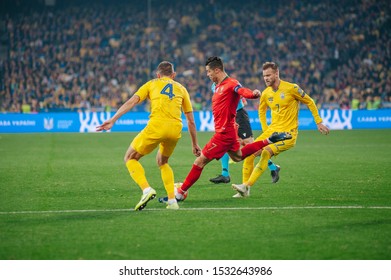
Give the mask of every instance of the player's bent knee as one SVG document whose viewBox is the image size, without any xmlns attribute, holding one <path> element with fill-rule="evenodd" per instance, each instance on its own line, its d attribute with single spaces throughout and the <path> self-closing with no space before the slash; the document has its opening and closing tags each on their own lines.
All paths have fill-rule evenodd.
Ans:
<svg viewBox="0 0 391 280">
<path fill-rule="evenodd" d="M 230 158 L 235 162 L 240 162 L 242 159 L 242 157 L 237 155 L 230 155 Z"/>
<path fill-rule="evenodd" d="M 124 160 L 125 164 L 130 160 L 134 159 L 138 161 L 142 156 L 143 158 L 143 155 L 132 149 L 129 149 L 126 153 L 124 157 Z"/>
<path fill-rule="evenodd" d="M 195 159 L 194 164 L 201 168 L 202 168 L 210 162 L 211 160 L 206 157 L 201 152 L 201 155 Z"/>
<path fill-rule="evenodd" d="M 274 154 L 273 150 L 271 150 L 271 149 L 267 147 L 263 149 L 261 153 L 261 157 L 266 157 L 270 159 Z"/>
<path fill-rule="evenodd" d="M 159 167 L 163 166 L 163 165 L 168 163 L 168 158 L 164 159 L 160 159 L 162 158 L 158 159 L 157 160 L 157 164 Z"/>
</svg>

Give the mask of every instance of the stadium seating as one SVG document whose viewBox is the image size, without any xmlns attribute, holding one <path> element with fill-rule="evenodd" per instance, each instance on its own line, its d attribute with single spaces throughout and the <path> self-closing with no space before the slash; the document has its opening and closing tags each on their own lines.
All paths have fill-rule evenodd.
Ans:
<svg viewBox="0 0 391 280">
<path fill-rule="evenodd" d="M 235 1 L 231 0 L 171 1 L 165 4 L 153 0 L 149 10 L 146 1 L 100 1 L 58 1 L 55 7 L 46 7 L 42 4 L 33 6 L 34 1 L 20 1 L 30 5 L 17 7 L 10 5 L 1 10 L 5 32 L 3 46 L 7 51 L 0 64 L 0 112 L 30 112 L 96 110 L 104 111 L 115 110 L 134 93 L 138 86 L 154 76 L 153 70 L 162 59 L 175 62 L 178 80 L 187 87 L 198 110 L 210 109 L 210 83 L 204 71 L 204 61 L 208 56 L 217 55 L 224 59 L 228 73 L 249 88 L 264 88 L 262 77 L 262 62 L 273 60 L 280 64 L 282 79 L 296 82 L 324 108 L 363 109 L 375 109 L 390 105 L 391 97 L 391 39 L 389 30 L 391 9 L 388 1 L 351 1 L 345 0 L 329 3 L 318 1 L 279 1 L 272 5 L 264 0 Z M 250 100 L 248 109 L 256 109 L 257 103 Z M 149 110 L 147 106 L 138 110 Z"/>
</svg>

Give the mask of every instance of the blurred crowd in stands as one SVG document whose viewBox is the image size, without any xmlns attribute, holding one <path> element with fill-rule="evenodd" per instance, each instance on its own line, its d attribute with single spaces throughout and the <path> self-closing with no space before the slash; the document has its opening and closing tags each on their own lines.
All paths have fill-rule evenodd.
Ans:
<svg viewBox="0 0 391 280">
<path fill-rule="evenodd" d="M 186 86 L 191 96 L 195 110 L 208 110 L 211 105 L 211 82 L 206 76 L 204 64 L 207 57 L 216 55 L 223 57 L 228 75 L 236 78 L 246 87 L 264 90 L 265 86 L 262 77 L 262 64 L 267 61 L 276 61 L 280 66 L 281 79 L 298 83 L 317 103 L 320 108 L 363 109 L 376 109 L 391 106 L 391 6 L 388 1 L 363 0 L 317 1 L 271 1 L 259 0 L 235 1 L 230 0 L 168 1 L 149 0 L 145 1 L 63 1 L 57 0 L 55 7 L 47 7 L 39 0 L 40 5 L 16 6 L 9 5 L 1 11 L 2 31 L 6 52 L 0 62 L 0 112 L 33 112 L 95 110 L 115 110 L 121 105 L 145 82 L 155 75 L 154 70 L 160 61 L 167 60 L 173 62 L 176 68 L 177 80 Z M 257 101 L 250 101 L 247 109 L 257 109 Z M 148 110 L 147 103 L 135 109 Z"/>
</svg>

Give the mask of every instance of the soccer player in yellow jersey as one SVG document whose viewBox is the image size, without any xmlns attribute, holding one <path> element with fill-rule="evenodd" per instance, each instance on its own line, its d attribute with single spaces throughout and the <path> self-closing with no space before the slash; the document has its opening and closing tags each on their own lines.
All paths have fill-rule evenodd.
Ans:
<svg viewBox="0 0 391 280">
<path fill-rule="evenodd" d="M 267 88 L 263 91 L 260 99 L 259 112 L 259 117 L 263 132 L 255 141 L 259 141 L 267 138 L 271 136 L 273 132 L 288 132 L 292 134 L 292 139 L 268 145 L 261 150 L 260 156 L 260 160 L 254 169 L 255 153 L 244 160 L 244 168 L 251 172 L 243 172 L 243 184 L 232 184 L 233 189 L 239 192 L 233 197 L 244 197 L 249 196 L 251 188 L 262 174 L 268 168 L 268 162 L 272 156 L 276 156 L 281 153 L 294 147 L 296 143 L 298 132 L 298 118 L 300 102 L 305 103 L 312 114 L 318 129 L 323 134 L 328 134 L 329 130 L 326 126 L 322 124 L 322 120 L 319 115 L 318 110 L 312 98 L 303 91 L 298 85 L 281 80 L 279 76 L 279 69 L 277 64 L 273 62 L 267 62 L 263 64 L 263 77 Z M 266 119 L 266 113 L 268 106 L 271 111 L 271 122 L 268 126 Z"/>
<path fill-rule="evenodd" d="M 191 102 L 188 92 L 184 86 L 174 80 L 176 74 L 173 66 L 170 62 L 164 61 L 158 65 L 156 73 L 157 78 L 149 81 L 139 88 L 137 92 L 125 103 L 121 106 L 113 117 L 97 127 L 97 131 L 110 130 L 116 121 L 124 114 L 131 110 L 134 106 L 148 98 L 151 100 L 151 112 L 147 126 L 134 138 L 125 154 L 124 160 L 131 177 L 139 186 L 143 192 L 141 199 L 135 207 L 136 211 L 142 210 L 147 204 L 151 200 L 156 197 L 156 191 L 149 184 L 146 178 L 144 169 L 138 160 L 142 157 L 150 153 L 159 145 L 159 149 L 157 155 L 157 163 L 161 171 L 162 180 L 168 196 L 167 209 L 178 209 L 179 207 L 175 198 L 174 187 L 174 175 L 172 170 L 168 163 L 169 156 L 171 156 L 178 141 L 181 137 L 182 125 L 181 115 L 183 110 L 187 120 L 189 133 L 191 137 L 193 154 L 199 157 L 201 150 L 197 142 L 196 129 Z"/>
</svg>

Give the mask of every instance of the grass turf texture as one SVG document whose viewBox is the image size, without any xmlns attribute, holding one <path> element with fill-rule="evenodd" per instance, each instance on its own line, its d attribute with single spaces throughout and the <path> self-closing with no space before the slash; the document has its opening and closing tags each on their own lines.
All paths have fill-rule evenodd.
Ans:
<svg viewBox="0 0 391 280">
<path fill-rule="evenodd" d="M 188 199 L 180 205 L 180 211 L 169 211 L 155 199 L 141 212 L 131 211 L 141 197 L 141 191 L 130 178 L 122 160 L 128 145 L 135 134 L 104 133 L 100 134 L 0 134 L 0 259 L 215 259 L 315 259 L 319 260 L 338 259 L 391 259 L 391 191 L 390 186 L 391 130 L 362 130 L 358 131 L 333 131 L 327 138 L 314 131 L 301 131 L 295 148 L 277 157 L 274 161 L 282 166 L 279 183 L 273 184 L 268 170 L 252 189 L 250 197 L 245 199 L 230 198 L 235 193 L 228 184 L 213 185 L 208 179 L 220 173 L 220 162 L 213 161 L 206 167 L 200 179 L 190 190 Z M 193 162 L 188 134 L 185 131 L 170 162 L 177 181 L 183 181 Z M 165 195 L 154 153 L 141 159 L 150 183 L 158 191 L 158 197 Z M 241 182 L 241 163 L 230 165 L 232 183 Z M 199 133 L 200 146 L 204 145 L 210 137 L 211 133 Z M 67 210 L 93 210 L 72 212 Z"/>
</svg>

